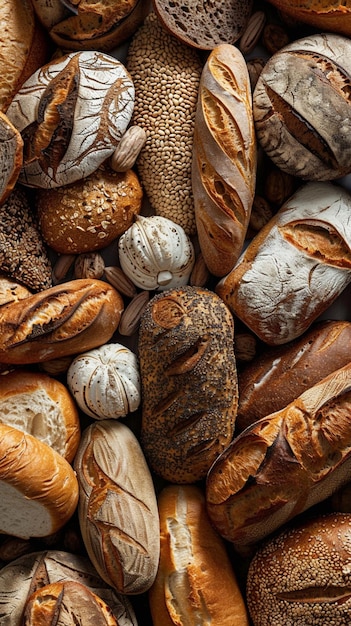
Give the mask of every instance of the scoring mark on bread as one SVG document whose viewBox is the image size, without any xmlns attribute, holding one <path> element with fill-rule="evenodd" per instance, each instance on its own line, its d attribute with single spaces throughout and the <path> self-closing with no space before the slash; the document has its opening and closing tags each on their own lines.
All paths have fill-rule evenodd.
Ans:
<svg viewBox="0 0 351 626">
<path fill-rule="evenodd" d="M 296 602 L 313 604 L 330 603 L 336 603 L 341 604 L 349 601 L 351 596 L 351 587 L 345 586 L 328 585 L 321 587 L 318 586 L 306 588 L 299 590 L 280 592 L 276 593 L 276 598 L 289 602 Z"/>
<path fill-rule="evenodd" d="M 321 222 L 317 220 L 305 220 L 302 222 L 296 221 L 279 228 L 279 231 L 286 240 L 297 248 L 303 250 L 310 256 L 312 256 L 321 262 L 346 269 L 351 267 L 351 253 L 350 248 L 334 227 L 329 224 Z"/>
</svg>

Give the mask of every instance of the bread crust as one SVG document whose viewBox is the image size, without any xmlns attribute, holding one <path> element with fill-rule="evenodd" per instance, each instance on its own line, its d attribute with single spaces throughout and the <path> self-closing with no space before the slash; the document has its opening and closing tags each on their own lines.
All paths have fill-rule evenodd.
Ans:
<svg viewBox="0 0 351 626">
<path fill-rule="evenodd" d="M 324 2 L 321 0 L 304 0 L 302 3 L 301 0 L 269 0 L 278 10 L 293 18 L 323 31 L 342 34 L 348 37 L 351 37 L 351 4 L 349 0 L 343 3 L 338 0 L 329 0 L 329 2 Z"/>
<path fill-rule="evenodd" d="M 26 364 L 45 361 L 82 352 L 106 343 L 116 331 L 124 306 L 122 297 L 114 288 L 104 281 L 89 279 L 77 279 L 55 286 L 17 302 L 0 307 L 0 363 Z"/>
<path fill-rule="evenodd" d="M 194 485 L 169 485 L 161 491 L 158 500 L 160 523 L 161 549 L 158 571 L 155 581 L 149 592 L 149 602 L 154 626 L 172 626 L 184 623 L 210 624 L 221 626 L 248 626 L 249 622 L 245 604 L 223 541 L 213 528 L 207 515 L 204 495 L 201 489 Z M 221 589 L 219 594 L 217 585 L 220 579 Z"/>
</svg>

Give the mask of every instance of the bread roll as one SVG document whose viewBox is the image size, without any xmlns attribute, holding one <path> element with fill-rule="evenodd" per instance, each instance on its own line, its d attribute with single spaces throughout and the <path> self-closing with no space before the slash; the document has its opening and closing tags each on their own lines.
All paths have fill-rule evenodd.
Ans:
<svg viewBox="0 0 351 626">
<path fill-rule="evenodd" d="M 249 76 L 245 60 L 238 48 L 228 44 L 223 44 L 214 48 L 208 58 L 202 72 L 195 120 L 192 169 L 192 183 L 197 231 L 200 247 L 209 272 L 217 276 L 223 276 L 230 272 L 241 253 L 249 222 L 255 190 L 256 174 L 256 143 L 252 112 L 252 97 Z"/>
<path fill-rule="evenodd" d="M 295 524 L 277 535 L 256 552 L 249 566 L 247 580 L 247 603 L 254 626 L 293 626 L 300 624 L 304 626 L 349 626 L 351 618 L 350 579 L 349 571 L 351 556 L 351 515 L 339 513 L 320 516 Z"/>
<path fill-rule="evenodd" d="M 55 626 L 59 623 L 62 626 L 70 626 L 81 623 L 87 626 L 119 626 L 111 611 L 104 601 L 82 584 L 76 581 L 60 581 L 43 586 L 32 594 L 28 600 L 24 609 L 23 618 L 23 626 Z"/>
<path fill-rule="evenodd" d="M 0 423 L 0 494 L 1 498 L 0 519 L 0 533 L 6 534 L 22 538 L 45 537 L 52 534 L 64 526 L 72 516 L 76 509 L 78 501 L 78 483 L 74 472 L 71 466 L 59 453 L 37 438 L 6 424 Z"/>
<path fill-rule="evenodd" d="M 138 594 L 147 591 L 153 582 L 156 575 L 159 556 L 159 523 L 156 496 L 150 472 L 137 438 L 127 426 L 118 421 L 112 419 L 95 422 L 86 428 L 83 433 L 74 464 L 79 484 L 80 495 L 78 511 L 81 533 L 90 559 L 103 580 L 113 587 L 117 592 L 128 594 Z"/>
<path fill-rule="evenodd" d="M 159 504 L 161 547 L 159 567 L 155 581 L 149 592 L 149 602 L 154 626 L 171 626 L 181 624 L 210 624 L 214 626 L 248 626 L 249 622 L 245 604 L 223 541 L 213 528 L 207 516 L 205 500 L 202 490 L 195 485 L 169 485 L 163 489 L 159 497 Z"/>
<path fill-rule="evenodd" d="M 23 626 L 22 617 L 24 607 L 30 595 L 45 585 L 57 582 L 76 581 L 84 585 L 108 604 L 118 622 L 118 626 L 138 626 L 134 610 L 128 597 L 117 593 L 100 578 L 90 561 L 86 556 L 74 554 L 59 550 L 44 550 L 24 555 L 9 563 L 0 569 L 0 598 L 2 626 Z"/>
<path fill-rule="evenodd" d="M 42 373 L 22 369 L 18 369 L 0 377 L 0 422 L 16 428 L 36 437 L 51 447 L 64 457 L 68 462 L 72 462 L 78 447 L 80 439 L 80 421 L 77 406 L 65 385 L 54 378 Z"/>
<path fill-rule="evenodd" d="M 221 535 L 234 544 L 236 549 L 243 553 L 250 552 L 254 545 L 281 527 L 287 521 L 330 496 L 336 490 L 350 480 L 351 456 L 351 423 L 350 419 L 351 401 L 351 364 L 350 362 L 306 391 L 285 408 L 257 421 L 236 437 L 212 466 L 207 477 L 206 495 L 208 512 L 213 524 Z"/>
<path fill-rule="evenodd" d="M 302 2 L 299 0 L 269 0 L 271 4 L 284 14 L 302 22 L 311 25 L 319 31 L 326 31 L 332 33 L 339 33 L 351 37 L 351 6 L 349 0 L 345 2 L 340 2 L 340 0 L 305 0 Z"/>
<path fill-rule="evenodd" d="M 257 420 L 283 408 L 313 385 L 332 372 L 349 363 L 351 351 L 351 322 L 340 320 L 326 320 L 313 324 L 311 328 L 298 339 L 287 344 L 266 349 L 238 373 L 239 395 L 239 402 L 235 430 L 236 435 Z"/>
<path fill-rule="evenodd" d="M 263 341 L 271 345 L 284 344 L 302 335 L 316 318 L 328 308 L 351 281 L 351 241 L 349 225 L 351 211 L 351 194 L 339 185 L 328 182 L 310 182 L 302 185 L 284 204 L 268 223 L 254 238 L 242 254 L 233 270 L 219 281 L 215 289 L 232 311 Z"/>
<path fill-rule="evenodd" d="M 26 364 L 44 361 L 82 352 L 106 343 L 116 331 L 124 304 L 121 295 L 106 282 L 92 279 L 77 279 L 55 286 L 17 302 L 8 304 L 0 309 L 0 363 Z"/>
<path fill-rule="evenodd" d="M 186 286 L 167 291 L 152 298 L 145 308 L 140 323 L 138 348 L 142 390 L 142 415 L 141 438 L 142 446 L 151 467 L 159 475 L 170 482 L 187 483 L 195 482 L 204 478 L 211 464 L 232 439 L 238 402 L 236 365 L 233 342 L 234 329 L 232 316 L 220 298 L 214 293 L 202 288 Z"/>
</svg>

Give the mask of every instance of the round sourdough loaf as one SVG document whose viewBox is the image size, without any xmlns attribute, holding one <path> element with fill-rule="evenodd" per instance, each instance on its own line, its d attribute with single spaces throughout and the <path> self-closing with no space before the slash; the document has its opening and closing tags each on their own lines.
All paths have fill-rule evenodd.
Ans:
<svg viewBox="0 0 351 626">
<path fill-rule="evenodd" d="M 26 433 L 33 435 L 51 447 L 64 457 L 68 462 L 72 462 L 78 447 L 80 439 L 80 421 L 77 407 L 70 393 L 64 384 L 44 373 L 21 369 L 17 369 L 2 376 L 0 382 L 0 422 L 16 428 Z"/>
<path fill-rule="evenodd" d="M 78 483 L 74 472 L 71 466 L 59 453 L 36 437 L 6 424 L 0 423 L 0 532 L 20 538 L 45 537 L 54 533 L 65 525 L 75 512 L 78 502 Z"/>
</svg>

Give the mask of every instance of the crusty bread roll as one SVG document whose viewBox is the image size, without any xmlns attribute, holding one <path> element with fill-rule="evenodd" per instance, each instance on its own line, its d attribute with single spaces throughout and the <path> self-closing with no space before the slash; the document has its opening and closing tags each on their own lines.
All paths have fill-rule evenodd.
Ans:
<svg viewBox="0 0 351 626">
<path fill-rule="evenodd" d="M 236 365 L 233 345 L 234 331 L 233 319 L 228 309 L 217 295 L 204 288 L 186 286 L 169 290 L 152 298 L 145 308 L 140 323 L 138 348 L 142 390 L 142 415 L 141 438 L 142 446 L 151 467 L 158 475 L 171 482 L 190 483 L 203 479 L 215 459 L 231 441 L 233 435 L 238 401 Z"/>
<path fill-rule="evenodd" d="M 293 525 L 270 540 L 256 552 L 249 566 L 247 577 L 247 603 L 254 626 L 294 626 L 300 624 L 304 626 L 324 626 L 328 625 L 349 626 L 351 619 L 350 581 L 349 571 L 351 556 L 351 515 L 339 513 L 320 516 Z"/>
<path fill-rule="evenodd" d="M 249 222 L 255 190 L 257 152 L 252 110 L 252 96 L 249 76 L 245 59 L 237 47 L 223 43 L 212 50 L 202 71 L 195 121 L 193 148 L 192 175 L 192 183 L 197 231 L 200 247 L 209 272 L 217 276 L 223 276 L 230 272 L 241 253 Z"/>
<path fill-rule="evenodd" d="M 154 626 L 172 626 L 180 624 L 210 624 L 214 626 L 248 626 L 249 622 L 244 601 L 223 541 L 213 528 L 207 515 L 204 495 L 199 487 L 192 485 L 169 485 L 162 490 L 158 500 L 160 520 L 161 549 L 158 571 L 155 581 L 149 592 L 149 602 Z"/>
<path fill-rule="evenodd" d="M 22 538 L 39 537 L 45 537 L 52 534 L 64 526 L 72 516 L 76 509 L 78 501 L 78 483 L 74 472 L 71 466 L 59 453 L 36 437 L 6 424 L 0 423 L 0 533 L 11 535 Z"/>
<path fill-rule="evenodd" d="M 124 424 L 113 419 L 106 419 L 92 424 L 84 430 L 74 463 L 78 481 L 80 494 L 78 513 L 81 532 L 86 549 L 91 560 L 101 578 L 118 592 L 131 595 L 143 593 L 149 589 L 155 578 L 158 564 L 160 544 L 158 511 L 155 491 L 151 475 L 138 440 L 131 430 Z"/>
<path fill-rule="evenodd" d="M 24 555 L 7 564 L 0 569 L 0 588 L 1 622 L 2 626 L 23 626 L 22 618 L 25 605 L 31 594 L 45 585 L 57 582 L 76 581 L 84 585 L 108 604 L 118 622 L 118 626 L 137 626 L 137 622 L 133 607 L 127 596 L 117 593 L 100 578 L 90 561 L 86 556 L 71 553 L 59 550 L 43 550 Z"/>
<path fill-rule="evenodd" d="M 143 194 L 140 182 L 135 172 L 131 170 L 122 173 L 118 173 L 107 167 L 101 167 L 90 175 L 79 181 L 54 189 L 38 189 L 36 197 L 40 229 L 44 239 L 49 246 L 58 253 L 67 254 L 78 254 L 101 249 L 106 247 L 132 225 L 134 217 L 140 213 Z"/>
<path fill-rule="evenodd" d="M 3 306 L 0 310 L 0 363 L 26 364 L 44 361 L 82 352 L 106 343 L 116 331 L 124 305 L 121 295 L 110 285 L 103 281 L 91 279 L 79 279 L 66 282 L 25 298 L 20 301 Z"/>
<path fill-rule="evenodd" d="M 313 385 L 332 372 L 344 366 L 350 361 L 351 347 L 351 322 L 344 320 L 325 320 L 317 322 L 305 333 L 298 339 L 284 345 L 267 348 L 238 373 L 239 397 L 239 402 L 235 428 L 236 435 L 257 420 L 283 408 Z"/>
<path fill-rule="evenodd" d="M 21 368 L 0 376 L 0 422 L 16 428 L 36 437 L 51 447 L 64 457 L 68 462 L 72 462 L 78 447 L 80 439 L 80 421 L 77 406 L 67 388 L 64 384 L 44 373 L 25 370 Z"/>
<path fill-rule="evenodd" d="M 345 188 L 330 182 L 310 182 L 302 185 L 284 204 L 248 245 L 231 272 L 220 280 L 216 287 L 216 291 L 234 313 L 263 341 L 271 345 L 283 344 L 300 336 L 335 300 L 351 281 L 351 239 L 349 226 L 351 211 L 351 195 Z"/>
<path fill-rule="evenodd" d="M 213 524 L 221 535 L 233 543 L 238 552 L 249 553 L 256 544 L 294 517 L 330 496 L 336 490 L 350 480 L 351 458 L 351 364 L 350 362 L 306 391 L 285 408 L 257 421 L 238 435 L 211 467 L 207 477 L 206 494 L 208 512 Z"/>
<path fill-rule="evenodd" d="M 81 623 L 87 626 L 119 626 L 116 620 L 107 604 L 96 594 L 79 582 L 70 580 L 52 583 L 44 586 L 36 590 L 30 597 L 25 606 L 23 616 L 23 626 L 56 626 L 58 623 L 61 626 L 70 626 Z"/>
</svg>

